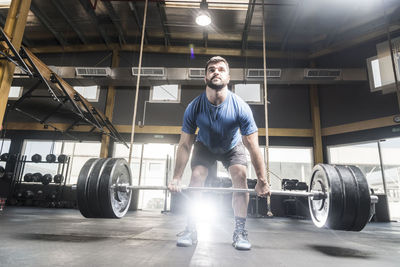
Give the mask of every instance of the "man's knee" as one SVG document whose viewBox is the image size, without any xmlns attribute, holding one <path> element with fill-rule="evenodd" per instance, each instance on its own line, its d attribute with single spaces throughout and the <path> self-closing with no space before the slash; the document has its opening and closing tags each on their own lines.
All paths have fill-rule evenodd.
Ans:
<svg viewBox="0 0 400 267">
<path fill-rule="evenodd" d="M 200 166 L 195 166 L 192 170 L 191 180 L 190 185 L 193 186 L 202 186 L 208 174 L 208 170 L 206 167 L 199 165 Z"/>
<path fill-rule="evenodd" d="M 240 184 L 240 185 L 248 183 L 246 178 L 247 174 L 247 170 L 246 166 L 242 165 L 231 165 L 229 169 L 234 185 Z"/>
</svg>

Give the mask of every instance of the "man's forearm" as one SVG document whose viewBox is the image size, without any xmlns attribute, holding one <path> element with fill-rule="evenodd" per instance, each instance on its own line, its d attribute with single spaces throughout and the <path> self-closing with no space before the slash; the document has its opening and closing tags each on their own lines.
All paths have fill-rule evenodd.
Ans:
<svg viewBox="0 0 400 267">
<path fill-rule="evenodd" d="M 177 153 L 177 157 L 175 165 L 173 179 L 178 179 L 180 180 L 182 176 L 187 163 L 190 155 L 190 147 L 183 145 L 179 145 L 178 148 Z"/>
<path fill-rule="evenodd" d="M 243 142 L 250 154 L 252 164 L 253 164 L 258 180 L 259 180 L 266 183 L 267 181 L 265 174 L 265 166 L 263 158 L 259 148 L 258 139 L 258 133 L 255 133 L 248 136 L 243 136 Z"/>
<path fill-rule="evenodd" d="M 258 179 L 259 180 L 263 182 L 267 182 L 265 174 L 265 165 L 261 154 L 259 151 L 255 152 L 254 150 L 254 155 L 251 155 L 251 157 L 252 163 L 255 169 L 256 174 Z"/>
</svg>

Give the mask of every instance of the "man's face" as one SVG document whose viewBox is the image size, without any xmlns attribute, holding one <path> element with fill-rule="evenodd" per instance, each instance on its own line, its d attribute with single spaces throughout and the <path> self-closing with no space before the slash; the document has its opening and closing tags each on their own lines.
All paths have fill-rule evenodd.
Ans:
<svg viewBox="0 0 400 267">
<path fill-rule="evenodd" d="M 215 63 L 212 63 L 208 65 L 205 80 L 207 86 L 215 90 L 220 90 L 226 86 L 227 86 L 230 80 L 230 77 L 228 69 L 226 65 L 223 61 Z"/>
</svg>

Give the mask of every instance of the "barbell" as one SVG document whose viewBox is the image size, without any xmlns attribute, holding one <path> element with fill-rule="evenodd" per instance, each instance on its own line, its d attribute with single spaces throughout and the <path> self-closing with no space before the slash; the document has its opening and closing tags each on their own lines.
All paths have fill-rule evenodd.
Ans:
<svg viewBox="0 0 400 267">
<path fill-rule="evenodd" d="M 281 195 L 303 197 L 307 197 L 309 202 L 309 209 L 313 223 L 318 227 L 323 227 L 336 230 L 361 231 L 369 221 L 371 205 L 379 201 L 376 195 L 370 195 L 370 190 L 366 178 L 358 167 L 341 165 L 318 164 L 313 169 L 308 192 L 271 190 L 271 195 Z M 91 158 L 84 165 L 80 171 L 76 187 L 78 207 L 82 215 L 87 218 L 122 218 L 126 213 L 129 207 L 133 190 L 168 190 L 167 186 L 132 186 L 131 171 L 126 160 L 121 158 L 109 158 L 105 159 Z M 201 191 L 223 193 L 256 193 L 254 189 L 199 187 L 182 187 L 183 191 Z"/>
</svg>

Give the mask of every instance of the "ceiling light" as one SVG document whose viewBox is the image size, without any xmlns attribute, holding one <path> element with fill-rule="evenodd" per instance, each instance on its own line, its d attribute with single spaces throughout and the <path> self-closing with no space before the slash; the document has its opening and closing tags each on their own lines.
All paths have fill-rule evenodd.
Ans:
<svg viewBox="0 0 400 267">
<path fill-rule="evenodd" d="M 211 19 L 208 14 L 203 12 L 204 13 L 199 13 L 199 14 L 196 18 L 196 23 L 201 26 L 206 26 L 210 24 L 211 23 Z"/>
<path fill-rule="evenodd" d="M 208 10 L 208 5 L 206 1 L 207 0 L 202 0 L 202 2 L 200 4 L 200 11 L 197 16 L 196 19 L 196 23 L 201 26 L 206 26 L 210 24 L 211 23 L 211 19 L 207 10 Z"/>
</svg>

